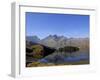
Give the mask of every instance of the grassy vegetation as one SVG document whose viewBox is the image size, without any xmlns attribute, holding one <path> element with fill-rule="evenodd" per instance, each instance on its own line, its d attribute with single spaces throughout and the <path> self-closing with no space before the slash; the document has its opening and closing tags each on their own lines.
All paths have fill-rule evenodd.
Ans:
<svg viewBox="0 0 100 80">
<path fill-rule="evenodd" d="M 45 63 L 37 62 L 33 62 L 27 65 L 29 66 L 26 67 L 36 67 L 49 66 L 55 66 L 68 65 L 80 65 L 89 64 L 89 61 L 87 60 L 79 60 L 81 61 L 73 62 L 66 62 L 62 64 L 58 64 L 50 63 Z"/>
<path fill-rule="evenodd" d="M 33 62 L 27 65 L 27 67 L 34 67 L 47 66 L 54 66 L 54 64 L 52 63 L 43 63 L 36 61 L 38 62 Z"/>
<path fill-rule="evenodd" d="M 31 50 L 32 56 L 33 58 L 37 58 L 38 59 L 43 58 L 43 47 L 40 45 L 33 45 L 32 47 L 31 45 L 30 51 L 27 47 L 27 51 L 30 52 Z"/>
</svg>

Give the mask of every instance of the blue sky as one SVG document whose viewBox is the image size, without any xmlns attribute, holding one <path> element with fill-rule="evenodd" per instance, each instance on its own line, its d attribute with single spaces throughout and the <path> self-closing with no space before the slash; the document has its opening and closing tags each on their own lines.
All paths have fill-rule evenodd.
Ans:
<svg viewBox="0 0 100 80">
<path fill-rule="evenodd" d="M 44 13 L 40 13 L 26 12 L 26 35 L 28 36 L 32 36 L 36 35 L 37 36 L 41 39 L 44 38 L 49 35 L 55 35 L 55 34 L 60 36 L 64 35 L 62 36 L 71 37 L 89 37 L 89 15 L 83 15 L 67 14 L 58 14 Z"/>
</svg>

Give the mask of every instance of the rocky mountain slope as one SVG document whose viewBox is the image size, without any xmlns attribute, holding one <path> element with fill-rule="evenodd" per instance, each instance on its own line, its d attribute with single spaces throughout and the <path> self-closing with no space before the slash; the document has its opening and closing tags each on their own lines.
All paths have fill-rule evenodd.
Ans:
<svg viewBox="0 0 100 80">
<path fill-rule="evenodd" d="M 52 35 L 50 35 L 44 38 L 45 39 L 40 39 L 36 36 L 26 37 L 26 40 L 29 41 L 35 42 L 41 44 L 42 44 L 46 46 L 58 49 L 59 48 L 66 46 L 75 46 L 80 48 L 80 50 L 87 50 L 85 51 L 89 50 L 89 38 L 68 38 L 64 36 Z"/>
</svg>

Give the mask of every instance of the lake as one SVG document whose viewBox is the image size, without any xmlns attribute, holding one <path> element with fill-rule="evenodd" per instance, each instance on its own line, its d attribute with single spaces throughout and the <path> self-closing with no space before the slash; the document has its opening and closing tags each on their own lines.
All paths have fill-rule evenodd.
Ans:
<svg viewBox="0 0 100 80">
<path fill-rule="evenodd" d="M 73 52 L 73 53 L 64 53 L 64 52 L 60 53 L 58 52 L 58 53 L 54 53 L 50 55 L 45 57 L 45 58 L 39 60 L 39 62 L 42 62 L 43 63 L 65 64 L 68 63 L 68 64 L 72 64 L 72 63 L 80 63 L 81 64 L 82 63 L 82 64 L 89 63 L 89 53 L 88 52 L 80 52 L 79 50 L 78 52 Z M 84 61 L 85 61 L 85 62 Z M 84 62 L 84 63 L 83 62 Z"/>
</svg>

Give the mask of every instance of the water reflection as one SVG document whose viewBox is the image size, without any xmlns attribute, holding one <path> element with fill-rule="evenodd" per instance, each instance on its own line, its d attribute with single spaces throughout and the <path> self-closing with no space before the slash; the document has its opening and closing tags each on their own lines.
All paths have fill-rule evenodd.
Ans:
<svg viewBox="0 0 100 80">
<path fill-rule="evenodd" d="M 85 60 L 89 61 L 89 53 L 87 52 L 81 52 L 77 51 L 79 52 L 74 52 L 70 54 L 71 53 L 63 53 L 65 52 L 61 53 L 54 53 L 54 56 L 53 54 L 48 56 L 44 58 L 39 60 L 40 62 L 49 63 L 47 62 L 53 63 L 57 63 L 61 64 L 59 63 L 71 62 L 75 62 Z"/>
</svg>

